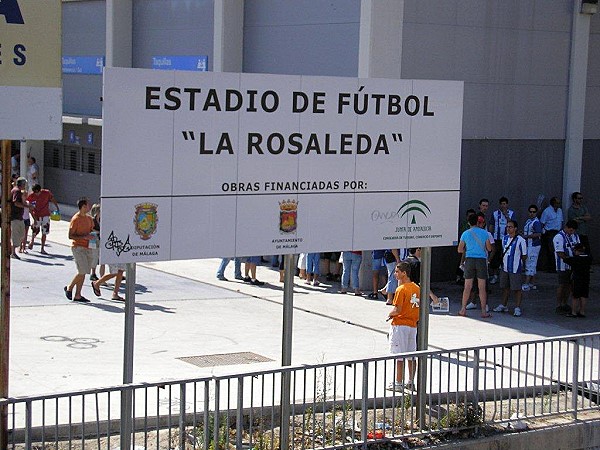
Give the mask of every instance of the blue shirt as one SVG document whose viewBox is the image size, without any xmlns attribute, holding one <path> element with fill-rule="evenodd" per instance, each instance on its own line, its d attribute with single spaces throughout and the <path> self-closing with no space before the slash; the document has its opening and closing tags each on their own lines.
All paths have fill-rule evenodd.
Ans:
<svg viewBox="0 0 600 450">
<path fill-rule="evenodd" d="M 563 225 L 563 216 L 562 209 L 558 208 L 556 212 L 552 206 L 548 206 L 542 213 L 540 220 L 544 228 L 544 232 L 548 230 L 554 230 L 558 231 L 562 229 Z"/>
<path fill-rule="evenodd" d="M 476 226 L 475 226 L 462 233 L 460 240 L 465 243 L 466 249 L 465 257 L 470 258 L 482 258 L 487 259 L 487 252 L 485 244 L 488 239 L 488 232 Z"/>
<path fill-rule="evenodd" d="M 503 271 L 510 273 L 521 273 L 522 269 L 522 256 L 527 255 L 527 245 L 525 239 L 517 234 L 514 239 L 508 235 L 504 236 L 502 241 L 503 261 Z"/>
</svg>

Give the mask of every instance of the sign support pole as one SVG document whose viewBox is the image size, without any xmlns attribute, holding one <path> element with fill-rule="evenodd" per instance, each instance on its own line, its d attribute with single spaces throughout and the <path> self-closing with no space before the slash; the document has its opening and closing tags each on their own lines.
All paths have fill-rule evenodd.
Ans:
<svg viewBox="0 0 600 450">
<path fill-rule="evenodd" d="M 291 366 L 292 346 L 293 305 L 293 293 L 294 277 L 295 271 L 293 266 L 294 255 L 284 255 L 284 278 L 283 313 L 282 348 L 282 366 Z M 289 448 L 289 427 L 291 413 L 290 406 L 291 371 L 282 372 L 281 383 L 281 411 L 280 448 L 285 449 Z"/>
<path fill-rule="evenodd" d="M 124 337 L 123 384 L 127 384 L 132 383 L 133 379 L 134 336 L 135 303 L 136 267 L 136 263 L 127 263 L 126 268 L 125 316 Z M 121 441 L 120 450 L 131 450 L 132 421 L 132 403 L 133 393 L 131 389 L 124 389 L 121 393 L 121 428 L 120 433 Z"/>
<path fill-rule="evenodd" d="M 0 205 L 2 210 L 1 219 L 1 266 L 0 275 L 1 279 L 0 320 L 0 398 L 8 398 L 9 376 L 9 350 L 10 328 L 10 259 L 12 251 L 10 237 L 10 208 L 8 200 L 8 196 L 11 189 L 11 160 L 11 140 L 1 140 L 2 171 L 2 185 Z M 3 405 L 0 409 L 0 449 L 6 449 L 8 445 L 8 407 Z"/>
<path fill-rule="evenodd" d="M 421 351 L 428 349 L 429 313 L 429 303 L 431 264 L 431 247 L 421 247 L 420 279 L 421 283 L 420 298 L 417 350 Z M 417 413 L 420 429 L 424 428 L 426 420 L 427 377 L 427 358 L 424 356 L 418 356 L 418 370 L 417 374 L 418 378 L 417 403 Z"/>
</svg>

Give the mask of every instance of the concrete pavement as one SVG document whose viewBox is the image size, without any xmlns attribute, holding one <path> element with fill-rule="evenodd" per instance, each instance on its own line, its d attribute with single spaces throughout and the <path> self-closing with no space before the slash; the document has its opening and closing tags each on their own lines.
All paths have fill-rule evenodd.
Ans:
<svg viewBox="0 0 600 450">
<path fill-rule="evenodd" d="M 268 283 L 261 288 L 238 281 L 223 282 L 215 278 L 219 259 L 142 263 L 137 266 L 134 381 L 151 381 L 247 371 L 278 366 L 281 359 L 282 288 L 277 270 L 266 265 L 258 267 L 258 277 Z M 119 384 L 122 380 L 123 350 L 124 303 L 110 300 L 112 288 L 102 290 L 102 298 L 96 298 L 86 277 L 83 294 L 93 302 L 87 304 L 76 304 L 65 299 L 63 288 L 72 278 L 75 272 L 67 237 L 68 221 L 53 222 L 46 256 L 40 254 L 38 245 L 20 260 L 12 260 L 10 373 L 9 396 L 29 395 Z M 317 287 L 307 286 L 297 278 L 294 290 L 293 364 L 307 364 L 363 358 L 387 354 L 386 334 L 388 326 L 385 320 L 389 307 L 382 302 L 338 293 L 339 284 L 326 282 Z M 586 319 L 568 318 L 554 314 L 555 275 L 540 273 L 537 291 L 523 292 L 523 316 L 518 318 L 508 314 L 494 314 L 492 319 L 480 319 L 478 311 L 471 311 L 468 318 L 457 316 L 462 287 L 449 283 L 432 283 L 432 288 L 438 295 L 451 297 L 451 314 L 431 314 L 429 337 L 430 347 L 447 349 L 466 346 L 519 341 L 541 337 L 597 331 L 600 307 L 597 303 L 599 274 L 592 273 L 592 290 Z M 200 368 L 177 358 L 225 353 L 252 352 L 273 360 L 269 362 Z M 489 303 L 491 308 L 498 304 L 500 288 L 493 285 Z M 225 274 L 233 281 L 233 262 Z"/>
</svg>

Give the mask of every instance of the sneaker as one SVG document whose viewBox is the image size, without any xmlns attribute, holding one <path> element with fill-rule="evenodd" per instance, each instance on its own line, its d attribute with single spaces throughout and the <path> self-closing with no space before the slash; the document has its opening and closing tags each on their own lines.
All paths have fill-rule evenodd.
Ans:
<svg viewBox="0 0 600 450">
<path fill-rule="evenodd" d="M 404 383 L 398 382 L 392 382 L 388 385 L 387 389 L 389 390 L 398 391 L 403 391 L 404 389 Z"/>
<path fill-rule="evenodd" d="M 494 275 L 490 278 L 489 283 L 492 284 L 496 284 L 498 281 L 498 276 L 496 275 Z"/>
<path fill-rule="evenodd" d="M 469 310 L 477 309 L 477 305 L 475 303 L 471 302 L 470 302 L 466 305 L 466 309 Z"/>
<path fill-rule="evenodd" d="M 537 286 L 533 284 L 529 284 L 530 291 L 531 290 L 537 290 Z"/>
<path fill-rule="evenodd" d="M 263 286 L 265 283 L 261 281 L 258 280 L 258 279 L 254 279 L 250 281 L 251 284 L 257 286 Z"/>
<path fill-rule="evenodd" d="M 320 284 L 320 282 L 316 280 L 314 280 L 313 285 L 314 286 L 319 286 Z"/>
<path fill-rule="evenodd" d="M 508 311 L 508 308 L 505 306 L 501 304 L 492 310 L 495 312 L 503 313 Z"/>
<path fill-rule="evenodd" d="M 228 281 L 228 279 L 224 276 L 217 276 L 217 279 L 221 281 Z"/>
<path fill-rule="evenodd" d="M 412 391 L 416 390 L 413 382 L 407 382 L 405 385 L 405 389 Z"/>
<path fill-rule="evenodd" d="M 249 283 L 252 281 L 250 277 L 248 276 L 246 277 L 245 278 L 244 276 L 243 281 Z"/>
<path fill-rule="evenodd" d="M 522 315 L 521 310 L 519 307 L 515 307 L 514 311 L 513 316 L 518 317 L 520 317 Z"/>
<path fill-rule="evenodd" d="M 97 281 L 98 279 L 98 278 L 95 274 L 91 274 L 93 275 L 90 275 L 90 281 Z"/>
<path fill-rule="evenodd" d="M 530 291 L 530 289 L 531 289 L 529 284 L 523 284 L 521 288 L 523 292 L 524 291 Z"/>
<path fill-rule="evenodd" d="M 235 275 L 235 277 L 233 277 L 237 280 L 241 280 L 243 281 L 244 279 L 245 278 L 241 275 Z"/>
</svg>

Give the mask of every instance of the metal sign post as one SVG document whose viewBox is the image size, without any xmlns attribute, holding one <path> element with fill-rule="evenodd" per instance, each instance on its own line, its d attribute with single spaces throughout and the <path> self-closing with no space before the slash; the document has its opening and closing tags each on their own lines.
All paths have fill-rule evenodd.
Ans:
<svg viewBox="0 0 600 450">
<path fill-rule="evenodd" d="M 420 305 L 418 329 L 418 335 L 417 350 L 428 350 L 429 312 L 429 300 L 430 286 L 431 264 L 431 247 L 421 247 L 421 254 L 420 277 L 421 284 L 420 297 Z M 417 413 L 420 427 L 423 428 L 425 423 L 427 390 L 427 356 L 418 356 L 418 368 Z"/>
<path fill-rule="evenodd" d="M 134 337 L 135 301 L 136 263 L 128 263 L 126 266 L 126 284 L 125 307 L 124 346 L 123 379 L 123 384 L 130 384 L 133 380 Z M 121 428 L 120 432 L 121 440 L 121 450 L 131 450 L 132 421 L 132 403 L 133 393 L 130 389 L 126 389 L 121 392 Z"/>
<path fill-rule="evenodd" d="M 283 307 L 282 353 L 282 366 L 291 366 L 292 344 L 293 304 L 294 260 L 294 255 L 284 255 L 284 284 Z M 285 449 L 289 448 L 289 436 L 290 400 L 291 372 L 287 371 L 282 373 L 281 384 L 281 421 L 280 436 L 281 448 Z"/>
<path fill-rule="evenodd" d="M 10 208 L 8 200 L 11 178 L 10 174 L 11 142 L 4 139 L 1 143 L 2 171 L 2 192 L 0 204 L 2 209 L 1 220 L 1 268 L 0 275 L 1 279 L 0 320 L 0 398 L 8 398 L 9 374 L 10 299 L 10 256 L 12 252 L 10 237 Z M 0 409 L 0 450 L 8 447 L 8 409 L 3 405 Z"/>
</svg>

